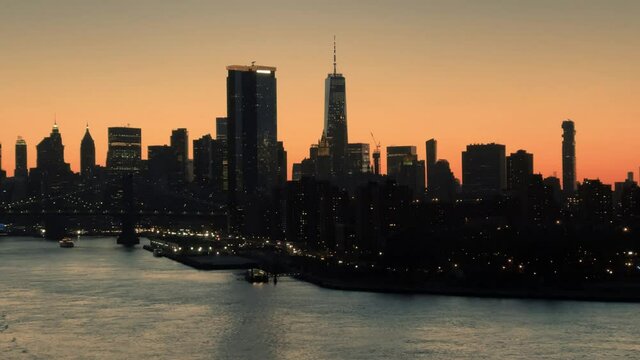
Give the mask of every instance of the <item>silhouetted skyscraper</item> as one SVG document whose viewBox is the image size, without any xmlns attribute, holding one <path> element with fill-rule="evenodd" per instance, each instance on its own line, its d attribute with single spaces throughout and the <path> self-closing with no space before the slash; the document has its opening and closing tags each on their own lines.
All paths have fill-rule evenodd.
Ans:
<svg viewBox="0 0 640 360">
<path fill-rule="evenodd" d="M 431 139 L 426 142 L 426 159 L 427 181 L 427 189 L 430 190 L 429 188 L 433 185 L 432 182 L 433 177 L 432 175 L 433 171 L 433 167 L 438 159 L 437 156 L 437 142 L 435 139 Z"/>
<path fill-rule="evenodd" d="M 193 141 L 193 158 L 194 180 L 199 183 L 204 183 L 212 179 L 212 143 L 213 139 L 210 135 L 206 135 Z"/>
<path fill-rule="evenodd" d="M 50 175 L 61 175 L 70 173 L 70 165 L 64 162 L 64 147 L 57 123 L 55 123 L 49 137 L 44 138 L 37 146 L 37 168 L 43 173 L 47 173 Z"/>
<path fill-rule="evenodd" d="M 509 190 L 523 191 L 529 183 L 530 176 L 533 175 L 533 154 L 528 153 L 524 150 L 519 150 L 515 153 L 511 153 L 507 158 L 507 185 Z"/>
<path fill-rule="evenodd" d="M 425 164 L 423 160 L 418 160 L 416 146 L 387 146 L 387 175 L 401 185 L 407 186 L 412 189 L 415 195 L 420 195 L 424 192 L 425 182 Z"/>
<path fill-rule="evenodd" d="M 378 148 L 376 148 L 373 153 L 372 155 L 373 159 L 373 170 L 375 175 L 380 175 L 380 152 Z"/>
<path fill-rule="evenodd" d="M 317 153 L 315 159 L 316 170 L 315 171 L 315 177 L 319 180 L 328 180 L 331 176 L 332 163 L 332 159 L 330 150 L 330 146 L 327 139 L 323 133 L 318 143 L 317 149 Z"/>
<path fill-rule="evenodd" d="M 347 145 L 347 158 L 348 170 L 349 174 L 353 175 L 367 173 L 371 172 L 370 153 L 370 148 L 369 144 L 363 143 L 352 143 Z"/>
<path fill-rule="evenodd" d="M 506 170 L 505 147 L 504 145 L 492 143 L 493 144 L 482 144 L 468 145 L 462 156 L 463 190 L 468 193 L 480 195 L 488 195 L 496 193 L 506 189 L 507 185 L 506 178 Z"/>
<path fill-rule="evenodd" d="M 575 126 L 573 120 L 565 120 L 562 124 L 563 133 L 562 150 L 562 166 L 563 190 L 566 195 L 572 195 L 577 189 L 576 161 L 575 144 Z"/>
<path fill-rule="evenodd" d="M 428 189 L 429 194 L 429 198 L 443 202 L 452 202 L 455 198 L 459 184 L 453 173 L 447 160 L 443 160 L 441 159 L 431 166 L 431 179 L 430 177 L 431 184 Z"/>
<path fill-rule="evenodd" d="M 220 187 L 218 190 L 225 192 L 229 190 L 228 178 L 229 180 L 228 171 L 228 134 L 227 136 L 228 128 L 228 121 L 226 117 L 218 117 L 216 120 L 216 137 L 215 141 L 212 145 L 213 147 L 212 154 L 214 163 L 213 168 L 214 186 Z"/>
<path fill-rule="evenodd" d="M 15 167 L 14 176 L 18 178 L 26 178 L 28 174 L 27 155 L 27 146 L 26 142 L 22 137 L 18 137 L 15 147 Z"/>
<path fill-rule="evenodd" d="M 187 182 L 188 178 L 189 170 L 188 172 L 189 153 L 188 130 L 184 128 L 180 128 L 172 131 L 172 134 L 170 140 L 170 146 L 174 149 L 177 156 L 178 170 L 179 175 L 178 180 L 181 182 Z"/>
<path fill-rule="evenodd" d="M 580 199 L 579 206 L 579 213 L 584 223 L 593 228 L 600 228 L 610 226 L 613 214 L 612 207 L 612 198 L 613 200 L 611 185 L 604 184 L 598 179 L 584 179 L 582 183 L 577 190 L 578 198 Z"/>
<path fill-rule="evenodd" d="M 275 67 L 254 65 L 248 66 L 233 65 L 227 67 L 228 72 L 227 83 L 227 130 L 229 191 L 238 196 L 268 192 L 277 182 L 277 108 Z"/>
<path fill-rule="evenodd" d="M 329 144 L 332 161 L 332 172 L 335 177 L 339 178 L 343 178 L 347 171 L 347 148 L 348 140 L 345 77 L 341 74 L 337 72 L 335 39 L 334 37 L 334 52 L 333 73 L 329 73 L 325 81 L 325 115 L 324 134 Z"/>
<path fill-rule="evenodd" d="M 390 177 L 395 178 L 399 175 L 401 168 L 402 164 L 405 160 L 405 158 L 411 158 L 409 159 L 417 158 L 417 152 L 415 146 L 387 146 L 387 175 Z"/>
<path fill-rule="evenodd" d="M 288 175 L 287 162 L 287 152 L 284 148 L 284 145 L 282 141 L 277 141 L 277 168 L 278 166 L 277 175 L 277 182 L 278 186 L 283 186 L 286 184 Z"/>
<path fill-rule="evenodd" d="M 95 144 L 89 131 L 89 128 L 87 124 L 86 130 L 81 142 L 80 157 L 80 164 L 81 162 L 80 171 L 82 176 L 86 178 L 86 177 L 90 177 L 93 175 L 96 162 L 95 149 Z"/>
<path fill-rule="evenodd" d="M 121 127 L 110 127 L 108 130 L 108 141 L 107 164 L 108 171 L 115 178 L 119 178 L 123 175 L 128 174 L 138 174 L 141 170 L 141 129 L 137 128 Z"/>
<path fill-rule="evenodd" d="M 149 180 L 153 183 L 166 187 L 173 187 L 177 185 L 179 175 L 177 155 L 175 150 L 173 147 L 165 145 L 158 145 L 154 146 L 148 146 L 148 161 L 147 163 Z"/>
<path fill-rule="evenodd" d="M 3 180 L 6 176 L 6 170 L 5 172 L 2 168 L 2 145 L 0 142 L 0 180 Z"/>
</svg>

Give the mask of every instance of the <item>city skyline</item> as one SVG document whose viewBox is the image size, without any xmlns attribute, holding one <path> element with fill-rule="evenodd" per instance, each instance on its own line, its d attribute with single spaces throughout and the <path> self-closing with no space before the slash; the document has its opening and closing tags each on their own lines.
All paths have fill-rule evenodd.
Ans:
<svg viewBox="0 0 640 360">
<path fill-rule="evenodd" d="M 35 146 L 50 130 L 55 112 L 65 139 L 65 159 L 76 172 L 80 167 L 80 142 L 88 121 L 96 144 L 96 163 L 105 165 L 108 127 L 130 124 L 143 129 L 142 147 L 167 143 L 167 134 L 179 127 L 187 128 L 194 139 L 207 134 L 215 135 L 215 117 L 225 117 L 225 65 L 236 63 L 247 64 L 254 60 L 279 67 L 278 117 L 279 135 L 288 152 L 288 171 L 308 153 L 308 145 L 316 141 L 323 127 L 324 78 L 331 69 L 333 32 L 337 34 L 340 50 L 340 72 L 349 78 L 349 139 L 354 143 L 371 143 L 371 130 L 383 146 L 417 145 L 419 159 L 424 159 L 424 140 L 438 138 L 440 157 L 448 160 L 455 175 L 461 179 L 461 152 L 469 143 L 505 143 L 509 153 L 523 148 L 536 156 L 535 172 L 558 176 L 562 173 L 559 122 L 569 117 L 577 123 L 577 180 L 597 177 L 610 184 L 639 169 L 635 149 L 640 128 L 636 120 L 638 109 L 630 90 L 638 85 L 636 24 L 631 21 L 639 6 L 626 1 L 603 10 L 594 2 L 581 2 L 581 8 L 570 7 L 570 2 L 543 7 L 531 5 L 498 7 L 492 2 L 465 9 L 443 4 L 406 2 L 415 13 L 429 17 L 436 13 L 448 20 L 457 20 L 463 29 L 455 31 L 441 20 L 420 22 L 407 11 L 383 3 L 349 19 L 329 19 L 322 28 L 311 28 L 328 19 L 330 12 L 307 5 L 292 6 L 290 11 L 272 13 L 275 19 L 258 22 L 256 30 L 269 29 L 265 45 L 244 32 L 229 41 L 217 25 L 208 30 L 203 26 L 217 15 L 206 11 L 218 7 L 191 3 L 184 5 L 163 3 L 153 12 L 143 5 L 130 5 L 133 16 L 149 12 L 150 23 L 174 9 L 184 17 L 171 18 L 163 32 L 173 31 L 174 40 L 212 35 L 211 46 L 200 49 L 190 42 L 181 45 L 160 43 L 132 21 L 117 14 L 118 5 L 74 8 L 62 1 L 55 9 L 60 15 L 83 14 L 96 22 L 95 27 L 80 19 L 55 23 L 44 10 L 11 3 L 0 16 L 6 29 L 8 57 L 0 60 L 3 78 L 8 80 L 0 93 L 7 102 L 0 112 L 4 127 L 0 140 L 4 146 L 3 167 L 11 176 L 14 166 L 13 146 L 19 135 L 28 143 L 29 167 L 35 166 Z M 291 37 L 270 26 L 295 10 L 319 10 L 307 26 Z M 385 11 L 397 21 L 406 19 L 406 27 L 375 26 L 374 17 Z M 100 31 L 113 21 L 122 23 L 124 31 L 131 31 L 131 41 L 118 39 L 115 33 Z M 44 43 L 44 33 L 53 26 L 60 26 L 57 36 L 65 47 Z M 171 49 L 183 49 L 185 56 L 169 56 L 147 68 L 140 66 Z M 496 48 L 496 53 L 476 52 L 490 40 Z M 219 8 L 237 17 L 239 8 L 228 4 Z M 342 4 L 345 12 L 353 15 L 358 4 Z M 409 30 L 416 30 L 422 37 L 407 41 Z M 535 21 L 541 22 L 552 36 L 540 33 Z M 258 5 L 246 15 L 253 18 L 264 8 Z M 303 12 L 294 23 L 299 24 L 312 18 Z M 48 61 L 37 63 L 34 56 L 46 54 Z M 353 24 L 364 25 L 374 36 L 364 37 L 365 30 Z M 375 86 L 383 76 L 386 80 L 384 89 Z M 471 10 L 479 11 L 474 21 L 470 21 Z M 27 24 L 33 26 L 31 32 L 21 32 Z M 383 152 L 382 167 L 386 173 L 386 157 Z M 506 13 L 523 22 L 516 24 Z M 402 71 L 413 66 L 421 71 Z M 500 17 L 491 14 L 500 8 Z"/>
<path fill-rule="evenodd" d="M 230 2 L 194 0 L 0 0 L 0 289 L 0 358 L 212 359 L 579 358 L 637 357 L 640 318 L 633 305 L 640 303 L 640 103 L 636 100 L 640 81 L 640 0 L 481 0 L 283 0 Z"/>
</svg>

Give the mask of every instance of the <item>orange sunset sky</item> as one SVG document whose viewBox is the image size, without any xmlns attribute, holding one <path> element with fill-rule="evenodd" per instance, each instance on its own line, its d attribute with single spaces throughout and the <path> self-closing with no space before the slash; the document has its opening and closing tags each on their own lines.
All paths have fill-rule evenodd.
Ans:
<svg viewBox="0 0 640 360">
<path fill-rule="evenodd" d="M 65 159 L 78 171 L 80 141 L 87 121 L 96 142 L 98 163 L 105 164 L 108 126 L 130 125 L 143 128 L 143 157 L 148 145 L 168 143 L 172 128 L 187 127 L 191 140 L 207 133 L 215 134 L 214 117 L 226 115 L 226 65 L 252 62 L 278 67 L 278 130 L 288 152 L 289 166 L 306 156 L 310 143 L 317 142 L 323 127 L 324 78 L 331 71 L 333 34 L 338 37 L 338 68 L 347 79 L 349 141 L 371 143 L 370 130 L 383 145 L 416 145 L 423 160 L 425 139 L 437 138 L 440 158 L 449 159 L 456 176 L 460 177 L 461 152 L 468 143 L 495 142 L 506 144 L 508 153 L 522 148 L 535 154 L 535 170 L 547 176 L 561 173 L 561 121 L 569 117 L 576 122 L 578 179 L 598 177 L 609 183 L 623 178 L 628 170 L 637 172 L 640 161 L 638 146 L 640 133 L 640 1 L 443 1 L 277 0 L 273 1 L 55 0 L 0 0 L 0 141 L 3 146 L 3 168 L 13 175 L 15 140 L 19 134 L 27 140 L 30 166 L 35 166 L 35 145 L 50 132 L 56 112 L 65 147 Z"/>
</svg>

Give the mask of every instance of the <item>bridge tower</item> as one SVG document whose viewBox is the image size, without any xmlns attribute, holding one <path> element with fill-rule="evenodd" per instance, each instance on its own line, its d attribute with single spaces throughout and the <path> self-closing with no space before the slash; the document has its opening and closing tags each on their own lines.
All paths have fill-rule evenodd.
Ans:
<svg viewBox="0 0 640 360">
<path fill-rule="evenodd" d="M 123 203 L 123 210 L 121 218 L 122 224 L 122 231 L 117 240 L 117 244 L 129 247 L 134 246 L 140 243 L 140 241 L 135 230 L 135 226 L 137 218 L 135 211 L 135 203 L 133 187 L 133 177 L 132 173 L 127 175 L 123 176 L 123 195 L 122 199 Z"/>
</svg>

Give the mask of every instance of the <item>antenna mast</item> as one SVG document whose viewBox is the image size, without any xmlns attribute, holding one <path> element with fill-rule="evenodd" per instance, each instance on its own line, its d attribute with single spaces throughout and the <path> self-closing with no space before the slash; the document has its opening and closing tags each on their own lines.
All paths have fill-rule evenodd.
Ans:
<svg viewBox="0 0 640 360">
<path fill-rule="evenodd" d="M 333 75 L 335 76 L 337 73 L 337 69 L 336 52 L 336 37 L 334 34 L 333 51 Z"/>
</svg>

